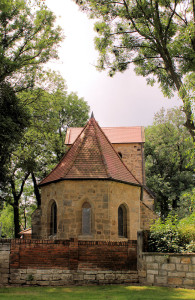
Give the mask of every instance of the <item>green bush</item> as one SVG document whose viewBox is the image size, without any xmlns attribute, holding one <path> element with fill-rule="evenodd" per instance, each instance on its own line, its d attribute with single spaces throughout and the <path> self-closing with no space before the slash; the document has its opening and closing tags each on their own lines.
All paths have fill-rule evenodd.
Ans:
<svg viewBox="0 0 195 300">
<path fill-rule="evenodd" d="M 195 212 L 193 212 L 189 217 L 183 218 L 183 219 L 179 221 L 178 226 L 178 230 L 181 237 L 184 242 L 188 244 L 189 243 L 192 241 L 194 241 L 195 243 Z"/>
<path fill-rule="evenodd" d="M 164 221 L 159 218 L 153 225 L 151 225 L 148 243 L 149 248 L 148 251 L 155 252 L 172 253 L 191 252 L 195 252 L 195 213 L 186 218 L 178 221 L 177 216 L 170 216 Z"/>
</svg>

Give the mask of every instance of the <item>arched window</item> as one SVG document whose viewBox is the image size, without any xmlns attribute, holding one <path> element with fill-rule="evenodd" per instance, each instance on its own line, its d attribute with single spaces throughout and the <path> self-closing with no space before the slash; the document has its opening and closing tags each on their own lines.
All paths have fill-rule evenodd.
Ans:
<svg viewBox="0 0 195 300">
<path fill-rule="evenodd" d="M 127 237 L 127 211 L 124 205 L 120 205 L 118 209 L 118 235 L 122 237 Z"/>
<path fill-rule="evenodd" d="M 91 207 L 89 203 L 87 202 L 85 202 L 82 207 L 82 233 L 83 235 L 87 235 L 91 234 Z"/>
<path fill-rule="evenodd" d="M 53 202 L 51 206 L 51 213 L 50 228 L 50 235 L 55 235 L 57 232 L 57 207 L 56 202 Z"/>
</svg>

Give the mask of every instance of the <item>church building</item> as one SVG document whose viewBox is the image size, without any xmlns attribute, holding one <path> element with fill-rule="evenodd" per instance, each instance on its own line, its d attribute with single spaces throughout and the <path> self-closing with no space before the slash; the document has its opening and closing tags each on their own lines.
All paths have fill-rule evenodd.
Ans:
<svg viewBox="0 0 195 300">
<path fill-rule="evenodd" d="M 103 241 L 118 241 L 137 240 L 137 232 L 141 229 L 149 229 L 150 221 L 156 217 L 153 211 L 154 198 L 152 194 L 145 185 L 144 152 L 144 131 L 142 127 L 112 127 L 100 128 L 93 115 L 84 128 L 68 128 L 65 143 L 69 148 L 62 159 L 52 171 L 40 182 L 39 186 L 41 189 L 41 206 L 34 213 L 32 217 L 32 237 L 44 239 L 66 239 L 77 238 L 78 240 Z"/>
</svg>

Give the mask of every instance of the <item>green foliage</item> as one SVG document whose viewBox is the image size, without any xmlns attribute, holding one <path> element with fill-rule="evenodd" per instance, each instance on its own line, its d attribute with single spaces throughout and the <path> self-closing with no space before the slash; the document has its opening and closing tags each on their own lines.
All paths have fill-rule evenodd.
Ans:
<svg viewBox="0 0 195 300">
<path fill-rule="evenodd" d="M 22 90 L 34 86 L 36 74 L 41 72 L 41 67 L 52 58 L 58 58 L 57 50 L 57 46 L 62 39 L 62 33 L 61 28 L 55 26 L 55 17 L 53 13 L 46 8 L 46 6 L 42 5 L 37 6 L 35 0 L 33 7 L 29 5 L 29 1 L 19 0 L 1 0 L 0 5 L 0 62 L 1 60 L 0 68 L 0 82 L 7 81 L 11 83 L 15 90 Z"/>
<path fill-rule="evenodd" d="M 20 0 L 1 0 L 0 3 L 0 162 L 1 166 L 0 173 L 0 185 L 5 184 L 7 175 L 6 169 L 6 165 L 9 161 L 12 150 L 16 148 L 27 126 L 30 117 L 29 113 L 24 104 L 19 101 L 17 91 L 32 89 L 37 82 L 40 76 L 43 72 L 42 68 L 44 64 L 52 58 L 58 58 L 57 51 L 57 47 L 62 38 L 62 33 L 61 28 L 55 26 L 55 17 L 53 13 L 46 8 L 46 6 L 41 4 L 41 0 L 28 1 Z"/>
<path fill-rule="evenodd" d="M 184 104 L 183 108 L 186 116 L 186 126 L 195 142 L 195 128 L 193 110 L 188 100 L 190 92 L 183 80 L 184 76 L 195 70 L 195 48 L 194 17 L 193 1 L 177 0 L 164 0 L 160 1 L 138 0 L 118 1 L 109 0 L 105 1 L 99 0 L 75 0 L 82 10 L 87 13 L 90 17 L 98 20 L 95 26 L 95 30 L 98 34 L 95 40 L 95 45 L 99 53 L 98 69 L 103 70 L 107 67 L 111 76 L 118 72 L 123 72 L 132 64 L 134 65 L 136 74 L 146 77 L 147 83 L 153 85 L 157 80 L 164 95 L 169 97 L 173 96 L 174 92 L 184 88 L 186 92 L 181 91 L 179 95 L 182 99 Z"/>
<path fill-rule="evenodd" d="M 155 119 L 153 125 L 146 128 L 145 159 L 146 157 L 146 173 L 147 185 L 156 195 L 155 209 L 162 217 L 166 217 L 171 210 L 180 210 L 179 215 L 183 217 L 182 212 L 188 213 L 188 214 L 192 212 L 192 205 L 186 205 L 186 203 L 190 204 L 191 200 L 190 195 L 194 185 L 194 171 L 195 165 L 194 156 L 190 155 L 194 152 L 194 146 L 187 129 L 183 126 L 184 120 L 183 112 L 179 109 L 171 109 L 166 112 L 163 108 L 159 113 L 155 115 Z"/>
<path fill-rule="evenodd" d="M 14 236 L 14 225 L 13 210 L 12 206 L 6 204 L 5 203 L 4 208 L 0 213 L 0 227 L 2 222 L 2 229 L 1 236 L 7 238 L 13 238 Z"/>
<path fill-rule="evenodd" d="M 187 242 L 185 243 L 191 243 L 189 242 L 194 241 L 195 243 L 195 210 L 191 215 L 187 217 L 180 220 L 178 224 L 178 229 L 179 233 L 181 236 L 183 241 Z"/>
<path fill-rule="evenodd" d="M 195 211 L 195 188 L 192 188 L 194 189 L 182 193 L 180 197 L 180 202 L 179 206 L 176 210 L 177 216 L 178 214 L 179 219 L 181 219 L 185 217 L 190 215 L 191 214 Z"/>
<path fill-rule="evenodd" d="M 1 83 L 0 86 L 0 166 L 1 164 L 0 173 L 0 184 L 4 184 L 6 180 L 6 163 L 8 163 L 10 154 L 11 152 L 19 141 L 23 132 L 28 124 L 29 115 L 27 111 L 23 107 L 16 96 L 13 90 L 9 84 Z"/>
<path fill-rule="evenodd" d="M 178 220 L 177 216 L 170 215 L 164 220 L 160 219 L 156 220 L 154 224 L 151 225 L 149 237 L 149 251 L 154 252 L 172 253 L 174 252 L 178 253 L 183 252 L 194 252 L 195 232 L 195 212 L 188 217 L 179 221 Z"/>
<path fill-rule="evenodd" d="M 35 89 L 31 92 L 27 91 L 21 93 L 20 96 L 21 102 L 24 103 L 31 116 L 30 121 L 30 125 L 28 129 L 25 133 L 18 148 L 14 153 L 19 161 L 20 167 L 34 173 L 38 174 L 39 179 L 44 177 L 54 166 L 61 158 L 65 151 L 64 141 L 67 128 L 71 126 L 79 127 L 84 125 L 88 119 L 89 107 L 83 98 L 79 98 L 76 93 L 67 93 L 64 81 L 60 75 L 55 73 L 47 73 L 47 78 L 42 78 L 47 87 L 47 91 L 40 88 Z"/>
<path fill-rule="evenodd" d="M 177 219 L 172 217 L 168 217 L 164 222 L 160 218 L 151 226 L 150 230 L 149 245 L 149 251 L 154 252 L 161 252 L 166 253 L 181 252 L 184 250 L 182 244 L 178 231 L 177 226 Z"/>
<path fill-rule="evenodd" d="M 188 6 L 189 11 L 187 16 L 183 15 L 179 5 L 185 1 L 126 1 L 117 3 L 114 1 L 96 1 L 92 0 L 77 2 L 83 10 L 88 11 L 91 17 L 98 18 L 101 20 L 98 24 L 98 32 L 100 39 L 96 40 L 97 47 L 100 52 L 100 58 L 104 60 L 104 65 L 110 67 L 113 72 L 125 70 L 131 62 L 137 65 L 135 69 L 137 74 L 145 76 L 154 75 L 161 84 L 162 88 L 167 95 L 170 95 L 172 89 L 174 89 L 175 84 L 171 74 L 168 76 L 167 72 L 171 67 L 168 62 L 168 56 L 174 60 L 171 64 L 178 63 L 178 76 L 182 71 L 186 72 L 195 65 L 194 56 L 194 50 L 192 46 L 190 33 L 193 33 L 193 19 L 190 14 L 192 7 Z M 180 14 L 181 18 L 176 14 Z M 97 46 L 101 43 L 101 47 Z M 97 24 L 95 27 L 97 31 Z"/>
</svg>

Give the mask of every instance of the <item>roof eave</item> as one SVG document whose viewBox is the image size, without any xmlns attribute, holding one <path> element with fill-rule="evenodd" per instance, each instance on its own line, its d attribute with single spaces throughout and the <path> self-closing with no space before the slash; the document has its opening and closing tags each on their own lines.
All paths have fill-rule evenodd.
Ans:
<svg viewBox="0 0 195 300">
<path fill-rule="evenodd" d="M 94 180 L 107 181 L 111 181 L 127 184 L 133 186 L 142 187 L 142 185 L 141 184 L 133 183 L 117 179 L 111 178 L 62 178 L 48 182 L 41 184 L 41 183 L 37 186 L 40 188 L 42 187 L 50 184 L 59 182 L 64 181 L 80 181 L 87 180 L 85 181 Z"/>
</svg>

